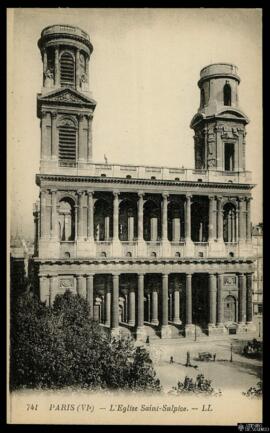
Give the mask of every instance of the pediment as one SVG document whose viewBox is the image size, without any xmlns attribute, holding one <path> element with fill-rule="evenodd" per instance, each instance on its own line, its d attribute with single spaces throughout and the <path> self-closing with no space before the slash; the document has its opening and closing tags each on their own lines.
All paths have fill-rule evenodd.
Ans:
<svg viewBox="0 0 270 433">
<path fill-rule="evenodd" d="M 57 103 L 72 104 L 70 105 L 76 104 L 90 106 L 96 106 L 96 101 L 93 99 L 81 94 L 81 93 L 76 91 L 75 89 L 68 88 L 64 88 L 62 89 L 54 90 L 54 91 L 44 94 L 40 94 L 38 95 L 38 99 L 39 103 Z"/>
<path fill-rule="evenodd" d="M 232 108 L 228 109 L 223 109 L 219 111 L 216 115 L 216 117 L 231 119 L 239 119 L 243 120 L 247 123 L 249 123 L 249 119 L 248 118 L 241 110 L 235 108 Z"/>
</svg>

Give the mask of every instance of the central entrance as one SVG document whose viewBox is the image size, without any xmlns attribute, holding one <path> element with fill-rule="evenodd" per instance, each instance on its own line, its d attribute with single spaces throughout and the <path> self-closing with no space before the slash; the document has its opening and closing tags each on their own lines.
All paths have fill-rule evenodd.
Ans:
<svg viewBox="0 0 270 433">
<path fill-rule="evenodd" d="M 224 299 L 224 322 L 236 322 L 236 301 L 234 297 L 230 295 Z"/>
<path fill-rule="evenodd" d="M 208 274 L 193 274 L 192 283 L 192 313 L 193 323 L 199 327 L 201 331 L 206 333 L 208 328 L 209 316 L 209 307 L 208 284 Z"/>
</svg>

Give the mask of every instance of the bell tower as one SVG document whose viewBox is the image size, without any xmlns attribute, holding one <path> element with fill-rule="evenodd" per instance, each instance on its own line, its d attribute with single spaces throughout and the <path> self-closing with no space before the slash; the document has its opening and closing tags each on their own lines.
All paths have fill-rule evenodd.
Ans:
<svg viewBox="0 0 270 433">
<path fill-rule="evenodd" d="M 93 47 L 90 41 L 88 34 L 79 28 L 68 25 L 54 25 L 45 28 L 42 32 L 38 44 L 42 56 L 43 68 L 43 76 L 41 93 L 37 95 L 37 115 L 40 119 L 41 131 L 41 158 L 40 173 L 56 172 L 59 167 L 73 167 L 77 166 L 82 167 L 92 161 L 92 120 L 96 103 L 92 98 L 89 89 L 89 62 Z"/>
<path fill-rule="evenodd" d="M 194 131 L 195 169 L 215 170 L 229 172 L 238 172 L 245 171 L 245 126 L 249 121 L 247 117 L 241 110 L 238 103 L 238 88 L 240 81 L 236 66 L 228 63 L 217 63 L 205 67 L 201 70 L 198 85 L 200 89 L 200 106 L 197 113 L 193 118 L 190 126 Z"/>
</svg>

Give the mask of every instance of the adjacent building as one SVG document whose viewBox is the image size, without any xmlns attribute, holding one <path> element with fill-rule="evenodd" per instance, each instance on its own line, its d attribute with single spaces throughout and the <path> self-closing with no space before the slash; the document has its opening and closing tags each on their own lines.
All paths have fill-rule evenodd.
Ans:
<svg viewBox="0 0 270 433">
<path fill-rule="evenodd" d="M 164 338 L 193 335 L 195 328 L 209 335 L 227 333 L 233 326 L 239 333 L 252 328 L 252 287 L 254 264 L 252 248 L 250 212 L 252 183 L 251 174 L 245 168 L 246 126 L 249 120 L 239 107 L 238 88 L 240 81 L 236 66 L 226 63 L 212 64 L 201 69 L 198 85 L 200 90 L 200 106 L 190 125 L 194 132 L 194 168 L 145 166 L 144 165 L 96 163 L 92 161 L 92 126 L 96 104 L 89 90 L 89 64 L 93 49 L 88 34 L 76 27 L 64 25 L 54 25 L 44 29 L 38 42 L 43 64 L 43 87 L 37 98 L 37 115 L 40 120 L 41 134 L 41 150 L 40 169 L 35 180 L 40 189 L 40 197 L 34 208 L 36 235 L 34 260 L 38 271 L 40 300 L 51 305 L 56 294 L 69 290 L 88 299 L 92 318 L 111 329 L 112 335 L 130 334 L 144 340 L 148 334 Z"/>
<path fill-rule="evenodd" d="M 262 224 L 258 224 L 252 228 L 252 239 L 253 253 L 255 260 L 255 267 L 253 277 L 253 311 L 255 315 L 262 315 L 263 311 L 263 228 Z"/>
</svg>

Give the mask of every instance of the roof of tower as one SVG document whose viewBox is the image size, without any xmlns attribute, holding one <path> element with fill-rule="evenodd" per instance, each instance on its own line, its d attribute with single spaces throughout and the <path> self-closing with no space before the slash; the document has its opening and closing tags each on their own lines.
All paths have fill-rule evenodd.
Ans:
<svg viewBox="0 0 270 433">
<path fill-rule="evenodd" d="M 41 33 L 41 37 L 38 42 L 40 50 L 44 44 L 44 43 L 52 39 L 58 39 L 62 38 L 69 39 L 74 39 L 84 43 L 90 50 L 91 53 L 93 51 L 93 47 L 90 41 L 90 37 L 85 31 L 80 28 L 76 26 L 69 25 L 63 24 L 58 24 L 54 25 L 48 26 L 43 29 Z"/>
<path fill-rule="evenodd" d="M 211 78 L 224 78 L 222 77 L 232 78 L 238 81 L 238 83 L 240 82 L 240 78 L 238 74 L 238 69 L 236 65 L 229 63 L 216 63 L 208 65 L 201 69 L 200 74 L 200 79 L 198 83 L 199 88 L 203 82 Z"/>
</svg>

